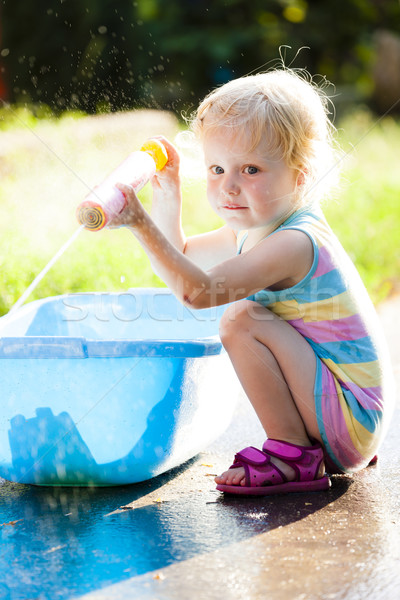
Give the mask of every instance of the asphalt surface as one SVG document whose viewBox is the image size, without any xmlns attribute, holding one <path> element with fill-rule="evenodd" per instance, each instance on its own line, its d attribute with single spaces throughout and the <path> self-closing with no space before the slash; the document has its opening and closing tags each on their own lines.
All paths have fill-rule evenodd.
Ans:
<svg viewBox="0 0 400 600">
<path fill-rule="evenodd" d="M 0 599 L 46 599 L 83 598 L 87 600 L 126 599 L 149 600 L 245 600 L 249 599 L 308 600 L 349 599 L 397 600 L 400 596 L 400 464 L 398 419 L 400 410 L 398 406 L 386 439 L 380 451 L 378 464 L 352 476 L 333 476 L 330 491 L 255 498 L 228 498 L 215 490 L 213 475 L 227 469 L 236 451 L 247 445 L 261 445 L 263 433 L 246 399 L 240 395 L 233 423 L 223 436 L 203 453 L 179 469 L 145 483 L 121 488 L 94 489 L 38 488 L 4 482 L 0 487 Z M 400 298 L 394 298 L 380 307 L 380 314 L 390 347 L 397 383 L 400 390 Z"/>
</svg>

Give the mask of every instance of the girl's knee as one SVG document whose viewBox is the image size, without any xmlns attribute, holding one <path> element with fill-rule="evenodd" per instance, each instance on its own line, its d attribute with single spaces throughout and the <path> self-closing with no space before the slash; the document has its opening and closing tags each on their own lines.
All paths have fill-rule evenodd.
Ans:
<svg viewBox="0 0 400 600">
<path fill-rule="evenodd" d="M 228 342 L 230 338 L 238 338 L 242 332 L 248 333 L 255 318 L 255 308 L 258 304 L 249 300 L 240 300 L 230 305 L 225 311 L 221 319 L 219 331 L 222 343 Z"/>
</svg>

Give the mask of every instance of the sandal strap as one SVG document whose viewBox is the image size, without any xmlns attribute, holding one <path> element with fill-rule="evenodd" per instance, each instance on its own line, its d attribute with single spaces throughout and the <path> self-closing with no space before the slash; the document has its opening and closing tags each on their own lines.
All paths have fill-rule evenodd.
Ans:
<svg viewBox="0 0 400 600">
<path fill-rule="evenodd" d="M 263 451 L 282 460 L 287 461 L 294 461 L 301 460 L 304 454 L 303 447 L 292 444 L 278 440 L 271 439 L 267 439 L 263 445 Z"/>
<path fill-rule="evenodd" d="M 243 467 L 245 472 L 246 486 L 253 487 L 271 485 L 275 485 L 287 482 L 287 478 L 275 465 L 271 463 L 271 459 L 269 455 L 262 451 L 254 447 L 247 447 L 236 454 L 233 465 L 229 468 L 234 468 Z"/>
<path fill-rule="evenodd" d="M 238 452 L 235 456 L 234 463 L 236 463 L 239 461 L 243 461 L 250 465 L 257 466 L 267 465 L 270 461 L 270 457 L 266 453 L 262 451 L 257 448 L 250 446 Z"/>
<path fill-rule="evenodd" d="M 287 442 L 271 439 L 267 439 L 263 445 L 263 452 L 280 459 L 288 464 L 296 473 L 296 481 L 312 481 L 318 478 L 318 474 L 320 466 L 324 458 L 321 444 L 317 441 L 311 446 L 300 446 Z"/>
</svg>

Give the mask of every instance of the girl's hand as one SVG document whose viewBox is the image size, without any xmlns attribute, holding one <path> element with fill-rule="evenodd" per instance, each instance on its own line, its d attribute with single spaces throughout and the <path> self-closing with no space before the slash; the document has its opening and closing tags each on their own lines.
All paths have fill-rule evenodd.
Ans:
<svg viewBox="0 0 400 600">
<path fill-rule="evenodd" d="M 167 139 L 162 136 L 157 136 L 155 139 L 159 140 L 165 147 L 168 154 L 168 161 L 162 170 L 156 172 L 155 176 L 151 179 L 153 194 L 151 210 L 151 217 L 153 222 L 174 246 L 181 251 L 184 250 L 186 239 L 182 230 L 181 219 L 182 198 L 181 193 L 180 170 L 180 156 L 176 148 Z"/>
<path fill-rule="evenodd" d="M 165 201 L 176 201 L 177 197 L 180 198 L 180 156 L 175 146 L 162 136 L 156 136 L 153 138 L 160 141 L 165 146 L 168 156 L 168 160 L 164 168 L 156 173 L 152 179 L 151 183 L 153 190 L 153 202 L 157 202 L 161 199 L 165 204 Z"/>
<path fill-rule="evenodd" d="M 143 219 L 145 214 L 145 210 L 131 186 L 120 183 L 117 183 L 116 186 L 124 195 L 126 199 L 126 204 L 122 212 L 114 216 L 107 224 L 107 228 L 112 229 L 125 226 L 133 228 L 137 227 Z"/>
</svg>

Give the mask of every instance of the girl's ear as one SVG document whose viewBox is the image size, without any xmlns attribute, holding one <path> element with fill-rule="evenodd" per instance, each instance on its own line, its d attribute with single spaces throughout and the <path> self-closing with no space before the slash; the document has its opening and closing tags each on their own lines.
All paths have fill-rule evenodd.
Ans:
<svg viewBox="0 0 400 600">
<path fill-rule="evenodd" d="M 305 169 L 304 171 L 300 171 L 297 177 L 296 184 L 299 187 L 303 186 L 305 184 L 305 180 L 307 171 Z"/>
</svg>

